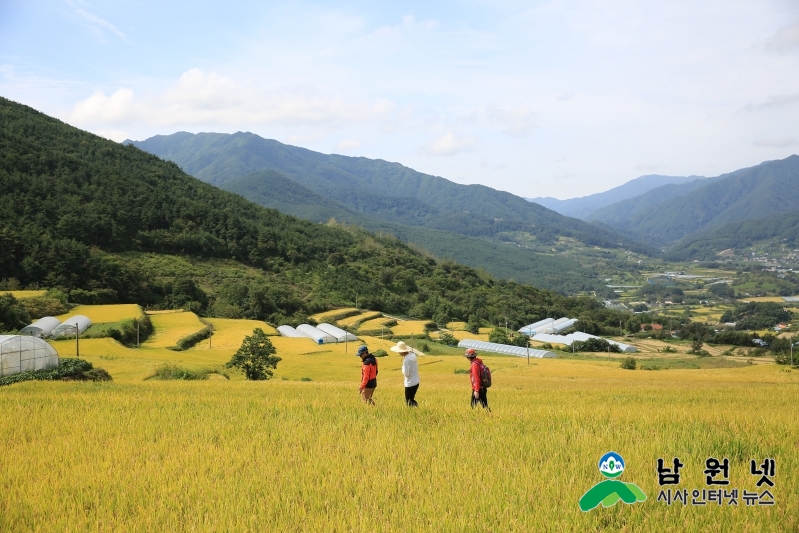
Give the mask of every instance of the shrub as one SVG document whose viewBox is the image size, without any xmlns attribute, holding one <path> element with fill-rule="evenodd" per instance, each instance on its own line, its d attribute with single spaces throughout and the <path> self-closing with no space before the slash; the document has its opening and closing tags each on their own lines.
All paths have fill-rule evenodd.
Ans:
<svg viewBox="0 0 799 533">
<path fill-rule="evenodd" d="M 622 362 L 620 366 L 621 366 L 622 369 L 635 370 L 637 366 L 637 362 L 635 358 L 633 357 L 626 357 Z"/>
<path fill-rule="evenodd" d="M 669 346 L 665 346 L 661 351 L 661 352 L 666 353 L 677 353 L 677 350 L 673 347 Z"/>
<path fill-rule="evenodd" d="M 430 351 L 430 345 L 426 342 L 422 342 L 418 344 L 418 349 L 423 352 L 425 353 Z"/>
<path fill-rule="evenodd" d="M 32 318 L 40 318 L 46 316 L 55 316 L 64 314 L 69 310 L 62 302 L 57 299 L 44 296 L 42 297 L 36 297 L 19 300 L 19 304 L 26 309 L 29 314 Z"/>
<path fill-rule="evenodd" d="M 510 341 L 506 332 L 504 329 L 496 328 L 489 333 L 489 342 L 501 344 L 510 344 Z"/>
<path fill-rule="evenodd" d="M 170 380 L 205 380 L 208 376 L 209 371 L 196 371 L 174 365 L 166 364 L 156 369 L 156 370 L 152 376 L 145 379 Z"/>
<path fill-rule="evenodd" d="M 467 369 L 455 369 L 454 372 L 456 374 L 469 374 L 470 371 Z"/>
<path fill-rule="evenodd" d="M 438 329 L 438 324 L 434 321 L 429 321 L 424 324 L 424 329 L 427 331 L 434 331 Z"/>
<path fill-rule="evenodd" d="M 211 336 L 213 331 L 211 326 L 207 326 L 201 330 L 178 340 L 174 349 L 177 351 L 181 351 L 189 349 L 201 341 L 207 339 Z"/>
<path fill-rule="evenodd" d="M 312 380 L 311 378 L 307 377 L 303 377 L 298 381 L 305 382 L 311 382 Z"/>
<path fill-rule="evenodd" d="M 95 369 L 90 362 L 76 358 L 60 358 L 58 367 L 53 369 L 39 370 L 24 372 L 0 378 L 0 386 L 31 380 L 46 380 L 50 381 L 61 380 L 102 381 L 107 381 L 111 380 L 111 376 L 103 369 Z"/>
<path fill-rule="evenodd" d="M 591 338 L 585 341 L 574 341 L 573 346 L 574 351 L 587 352 L 607 352 L 620 353 L 621 351 L 617 345 L 609 343 L 606 339 L 596 338 Z"/>
<path fill-rule="evenodd" d="M 439 342 L 446 345 L 450 346 L 454 346 L 458 344 L 458 342 L 454 335 L 449 332 L 444 332 L 439 335 Z"/>
<path fill-rule="evenodd" d="M 382 349 L 377 349 L 372 355 L 376 357 L 384 357 L 388 355 L 386 351 Z"/>
</svg>

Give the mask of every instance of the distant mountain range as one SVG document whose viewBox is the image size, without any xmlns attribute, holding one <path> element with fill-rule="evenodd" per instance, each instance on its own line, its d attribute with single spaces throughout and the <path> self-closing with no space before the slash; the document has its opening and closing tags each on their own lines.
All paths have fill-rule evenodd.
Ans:
<svg viewBox="0 0 799 533">
<path fill-rule="evenodd" d="M 594 213 L 590 219 L 648 239 L 653 244 L 663 246 L 671 244 L 694 233 L 728 223 L 754 219 L 763 219 L 779 213 L 786 213 L 799 210 L 799 156 L 793 155 L 783 160 L 771 161 L 716 177 L 677 185 L 668 185 L 648 191 L 642 195 L 606 207 Z"/>
<path fill-rule="evenodd" d="M 549 197 L 527 198 L 529 201 L 537 203 L 566 216 L 574 217 L 586 220 L 592 220 L 591 215 L 598 210 L 606 206 L 631 198 L 639 196 L 653 189 L 670 184 L 681 184 L 704 179 L 700 176 L 683 177 L 658 175 L 646 175 L 634 179 L 624 184 L 603 192 L 583 197 L 561 200 Z"/>
<path fill-rule="evenodd" d="M 443 178 L 421 173 L 399 164 L 380 160 L 323 154 L 245 133 L 228 134 L 180 132 L 169 136 L 156 136 L 141 142 L 125 141 L 153 154 L 176 163 L 185 171 L 202 180 L 241 195 L 259 204 L 315 221 L 324 221 L 330 218 L 360 225 L 371 231 L 382 231 L 419 245 L 440 257 L 448 257 L 468 265 L 482 268 L 496 275 L 568 292 L 585 289 L 597 275 L 571 258 L 535 252 L 508 242 L 515 233 L 530 235 L 546 249 L 561 237 L 567 237 L 591 246 L 628 249 L 653 254 L 654 249 L 626 237 L 616 230 L 567 217 L 511 194 L 480 185 L 459 185 Z"/>
<path fill-rule="evenodd" d="M 564 201 L 547 198 L 528 200 L 480 185 L 461 185 L 387 161 L 323 154 L 245 133 L 227 134 L 182 132 L 131 143 L 144 150 L 174 162 L 190 174 L 262 205 L 317 222 L 333 218 L 374 231 L 390 233 L 405 241 L 418 244 L 438 256 L 449 257 L 470 266 L 483 268 L 495 275 L 568 292 L 597 283 L 597 275 L 590 266 L 583 267 L 572 257 L 544 253 L 562 237 L 603 248 L 622 248 L 654 256 L 658 247 L 664 249 L 668 257 L 707 256 L 698 249 L 721 251 L 732 241 L 743 243 L 729 232 L 744 231 L 754 239 L 769 239 L 788 231 L 781 222 L 724 226 L 731 223 L 768 218 L 776 213 L 799 211 L 799 155 L 710 178 L 651 175 L 641 177 L 603 193 Z M 519 234 L 531 236 L 540 246 L 533 250 L 513 244 Z M 560 214 L 556 210 L 585 218 L 581 220 Z"/>
</svg>

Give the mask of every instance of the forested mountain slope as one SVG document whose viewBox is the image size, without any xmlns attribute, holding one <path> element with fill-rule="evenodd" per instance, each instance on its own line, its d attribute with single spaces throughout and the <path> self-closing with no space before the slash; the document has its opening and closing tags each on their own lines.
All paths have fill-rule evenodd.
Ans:
<svg viewBox="0 0 799 533">
<path fill-rule="evenodd" d="M 443 178 L 421 173 L 397 163 L 365 158 L 323 154 L 260 137 L 251 133 L 220 134 L 216 133 L 193 134 L 181 132 L 171 135 L 154 137 L 140 142 L 126 141 L 158 156 L 175 162 L 188 173 L 206 182 L 221 186 L 240 177 L 262 170 L 273 170 L 311 190 L 369 216 L 386 221 L 443 230 L 475 237 L 493 237 L 502 232 L 523 231 L 534 235 L 546 233 L 571 237 L 590 245 L 614 248 L 621 245 L 636 250 L 648 250 L 646 246 L 635 243 L 611 230 L 600 228 L 579 220 L 567 217 L 511 194 L 480 185 L 459 185 Z"/>
<path fill-rule="evenodd" d="M 0 280 L 17 279 L 22 286 L 37 284 L 69 290 L 103 291 L 103 298 L 154 306 L 176 301 L 177 288 L 196 295 L 198 310 L 223 309 L 227 316 L 267 318 L 275 322 L 339 304 L 350 304 L 356 293 L 362 306 L 391 312 L 464 319 L 472 315 L 486 319 L 504 312 L 519 321 L 572 309 L 597 309 L 599 304 L 590 300 L 566 298 L 531 286 L 497 280 L 486 274 L 448 261 L 440 262 L 418 253 L 396 239 L 312 223 L 266 209 L 188 176 L 176 166 L 133 147 L 117 144 L 65 124 L 25 106 L 0 98 L 0 226 Z M 201 261 L 231 261 L 247 266 L 252 276 L 226 279 L 224 269 L 210 272 L 214 290 L 206 303 L 199 289 L 158 271 L 174 255 Z M 127 260 L 130 253 L 140 254 L 142 261 Z M 138 268 L 136 264 L 155 265 L 148 269 Z"/>
<path fill-rule="evenodd" d="M 782 160 L 764 162 L 759 165 L 719 176 L 712 179 L 699 181 L 702 185 L 686 194 L 663 201 L 645 210 L 639 210 L 629 219 L 615 222 L 615 226 L 646 237 L 659 244 L 671 243 L 700 230 L 742 220 L 766 218 L 776 213 L 795 211 L 799 202 L 799 156 L 794 155 Z M 667 187 L 681 187 L 680 192 L 685 193 L 688 185 Z M 621 208 L 623 202 L 604 209 Z M 644 195 L 648 197 L 661 190 L 657 189 Z"/>
<path fill-rule="evenodd" d="M 783 213 L 766 218 L 734 222 L 690 235 L 667 250 L 666 258 L 678 261 L 697 259 L 702 260 L 714 259 L 719 252 L 729 249 L 738 249 L 746 248 L 768 241 L 794 249 L 799 248 L 799 211 Z"/>
<path fill-rule="evenodd" d="M 575 260 L 569 257 L 537 253 L 510 243 L 504 243 L 457 234 L 452 232 L 389 222 L 361 213 L 336 201 L 314 192 L 272 170 L 266 170 L 224 183 L 221 188 L 238 194 L 257 204 L 315 222 L 326 222 L 331 219 L 347 224 L 356 224 L 372 232 L 388 233 L 406 242 L 416 243 L 437 257 L 448 258 L 472 267 L 484 269 L 495 276 L 569 294 L 592 290 L 594 286 L 601 285 L 596 272 L 583 267 Z"/>
</svg>

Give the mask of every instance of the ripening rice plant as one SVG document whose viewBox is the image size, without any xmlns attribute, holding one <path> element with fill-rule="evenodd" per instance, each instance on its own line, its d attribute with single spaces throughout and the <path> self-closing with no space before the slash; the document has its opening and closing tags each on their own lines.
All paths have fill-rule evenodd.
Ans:
<svg viewBox="0 0 799 533">
<path fill-rule="evenodd" d="M 206 327 L 199 319 L 195 313 L 184 311 L 177 313 L 155 314 L 150 316 L 155 332 L 143 345 L 153 348 L 164 348 L 174 346 L 182 338 L 199 331 Z"/>
<path fill-rule="evenodd" d="M 70 316 L 81 315 L 88 317 L 94 324 L 118 322 L 122 320 L 139 318 L 142 314 L 142 308 L 136 304 L 111 304 L 107 305 L 80 305 L 74 308 L 68 313 L 55 317 L 62 321 Z"/>
<path fill-rule="evenodd" d="M 398 357 L 382 357 L 376 407 L 362 405 L 357 394 L 358 362 L 350 353 L 330 382 L 299 373 L 288 381 L 249 382 L 241 381 L 66 383 L 27 382 L 4 389 L 0 395 L 0 436 L 5 444 L 0 460 L 5 497 L 0 500 L 0 530 L 244 531 L 795 531 L 799 525 L 799 458 L 796 392 L 799 378 L 772 365 L 733 369 L 653 372 L 620 370 L 617 364 L 582 361 L 539 360 L 530 365 L 516 358 L 485 357 L 495 376 L 489 395 L 492 413 L 469 408 L 467 376 L 453 372 L 468 366 L 462 357 L 420 358 L 419 409 L 409 409 L 404 403 Z M 729 486 L 754 490 L 756 479 L 749 472 L 749 458 L 776 458 L 775 506 L 668 505 L 658 501 L 657 459 L 679 457 L 684 465 L 681 488 L 705 488 L 705 461 L 708 457 L 729 458 Z M 625 458 L 622 481 L 634 483 L 646 494 L 646 501 L 581 512 L 577 504 L 583 494 L 603 479 L 596 466 L 600 457 L 611 449 Z M 315 366 L 310 352 L 304 356 L 306 369 L 321 373 L 336 362 L 323 353 Z"/>
</svg>

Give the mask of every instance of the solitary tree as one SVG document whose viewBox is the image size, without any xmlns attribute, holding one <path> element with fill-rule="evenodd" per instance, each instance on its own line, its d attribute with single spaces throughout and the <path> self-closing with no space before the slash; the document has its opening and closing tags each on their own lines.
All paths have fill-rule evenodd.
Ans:
<svg viewBox="0 0 799 533">
<path fill-rule="evenodd" d="M 699 339 L 698 338 L 693 340 L 691 344 L 692 348 L 692 352 L 696 354 L 699 354 L 702 349 L 703 345 L 703 342 Z"/>
<path fill-rule="evenodd" d="M 243 371 L 248 380 L 269 380 L 273 375 L 272 369 L 276 369 L 277 365 L 282 359 L 274 355 L 276 350 L 261 328 L 255 328 L 252 336 L 246 336 L 241 345 L 230 361 L 226 365 L 227 368 L 235 367 Z"/>
</svg>

